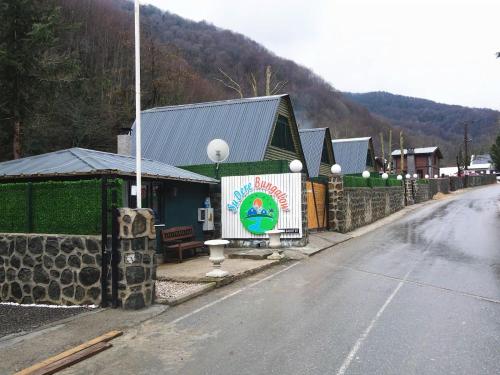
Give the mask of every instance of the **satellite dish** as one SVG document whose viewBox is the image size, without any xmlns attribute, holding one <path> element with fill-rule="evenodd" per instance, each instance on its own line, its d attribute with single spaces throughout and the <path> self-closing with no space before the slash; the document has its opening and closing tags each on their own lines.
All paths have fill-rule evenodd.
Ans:
<svg viewBox="0 0 500 375">
<path fill-rule="evenodd" d="M 226 160 L 229 155 L 229 146 L 224 140 L 220 139 L 214 139 L 210 141 L 207 147 L 207 154 L 210 160 L 216 163 L 220 163 Z"/>
</svg>

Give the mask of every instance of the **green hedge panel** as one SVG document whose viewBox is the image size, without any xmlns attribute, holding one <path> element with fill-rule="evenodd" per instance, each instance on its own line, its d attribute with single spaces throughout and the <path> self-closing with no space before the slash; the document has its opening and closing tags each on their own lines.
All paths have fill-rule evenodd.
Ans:
<svg viewBox="0 0 500 375">
<path fill-rule="evenodd" d="M 30 233 L 77 234 L 84 234 L 89 235 L 101 233 L 101 180 L 95 179 L 93 180 L 65 181 L 54 181 L 31 183 L 31 210 L 32 226 Z M 29 232 L 29 210 L 28 203 L 29 199 L 28 188 L 29 183 L 15 183 L 11 184 L 0 184 L 0 211 L 4 214 L 0 215 L 0 232 Z M 123 180 L 117 179 L 108 181 L 113 183 L 118 192 L 118 207 L 122 206 L 122 198 Z M 108 189 L 108 207 L 111 207 L 111 189 Z M 107 222 L 109 229 L 111 221 Z"/>
<path fill-rule="evenodd" d="M 14 183 L 10 184 L 0 184 L 0 231 L 10 233 L 26 231 L 27 227 L 28 210 L 27 209 L 27 194 L 28 184 L 19 184 Z"/>
<path fill-rule="evenodd" d="M 228 176 L 238 176 L 264 174 L 285 173 L 289 172 L 289 162 L 285 160 L 268 160 L 268 161 L 237 163 L 221 163 L 217 172 L 215 164 L 209 164 L 189 166 L 185 166 L 181 168 L 206 176 L 214 178 L 218 178 Z"/>
</svg>

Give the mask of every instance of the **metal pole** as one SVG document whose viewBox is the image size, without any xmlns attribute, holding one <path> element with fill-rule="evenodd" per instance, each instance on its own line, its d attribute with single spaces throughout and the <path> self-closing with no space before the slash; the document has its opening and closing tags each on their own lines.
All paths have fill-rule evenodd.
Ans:
<svg viewBox="0 0 500 375">
<path fill-rule="evenodd" d="M 139 0 L 135 0 L 135 66 L 135 81 L 136 115 L 136 126 L 135 130 L 136 150 L 136 196 L 137 202 L 136 204 L 137 208 L 142 208 L 142 186 L 141 177 L 142 173 L 141 168 L 141 161 L 142 157 L 141 152 L 141 104 L 140 81 L 140 11 Z"/>
<path fill-rule="evenodd" d="M 108 218 L 107 191 L 107 178 L 103 175 L 101 182 L 101 307 L 108 307 L 107 299 L 108 273 L 108 264 L 109 260 L 107 250 L 107 226 Z"/>
<path fill-rule="evenodd" d="M 118 245 L 118 219 L 117 196 L 116 185 L 114 184 L 112 188 L 111 194 L 112 198 L 112 216 L 111 214 L 112 220 L 112 238 L 111 261 L 111 287 L 112 307 L 114 308 L 118 307 L 118 276 L 119 278 L 118 269 L 119 262 Z"/>
</svg>

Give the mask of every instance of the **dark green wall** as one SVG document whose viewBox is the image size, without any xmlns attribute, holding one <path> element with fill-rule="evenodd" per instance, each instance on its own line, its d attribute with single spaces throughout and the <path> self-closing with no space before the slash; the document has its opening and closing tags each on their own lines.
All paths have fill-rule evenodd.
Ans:
<svg viewBox="0 0 500 375">
<path fill-rule="evenodd" d="M 197 239 L 202 240 L 203 238 L 202 224 L 197 221 L 198 208 L 203 207 L 204 199 L 208 196 L 209 190 L 209 186 L 204 184 L 176 182 L 166 183 L 164 194 L 164 219 L 165 228 L 169 228 L 179 226 L 193 226 Z"/>
</svg>

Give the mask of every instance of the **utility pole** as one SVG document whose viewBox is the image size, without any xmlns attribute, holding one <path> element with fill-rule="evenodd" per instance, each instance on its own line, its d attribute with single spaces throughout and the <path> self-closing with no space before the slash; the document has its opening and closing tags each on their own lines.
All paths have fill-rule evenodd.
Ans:
<svg viewBox="0 0 500 375">
<path fill-rule="evenodd" d="M 386 168 L 385 158 L 384 145 L 384 140 L 383 133 L 381 132 L 379 133 L 380 137 L 381 148 L 382 158 L 383 172 L 385 172 Z"/>
<path fill-rule="evenodd" d="M 400 131 L 400 143 L 401 161 L 401 175 L 405 174 L 404 173 L 404 149 L 403 140 L 404 142 L 403 135 L 403 131 Z"/>
<path fill-rule="evenodd" d="M 390 129 L 389 132 L 389 141 L 388 139 L 389 145 L 389 160 L 388 158 L 389 173 L 391 173 L 392 168 L 393 170 L 392 161 L 392 129 Z"/>
<path fill-rule="evenodd" d="M 465 170 L 468 170 L 468 141 L 469 143 L 468 134 L 468 124 L 466 121 L 464 124 L 464 144 L 465 158 L 464 162 Z"/>
</svg>

